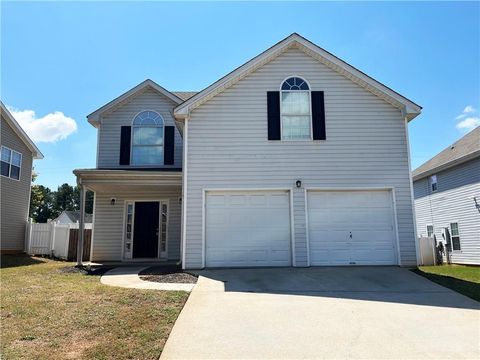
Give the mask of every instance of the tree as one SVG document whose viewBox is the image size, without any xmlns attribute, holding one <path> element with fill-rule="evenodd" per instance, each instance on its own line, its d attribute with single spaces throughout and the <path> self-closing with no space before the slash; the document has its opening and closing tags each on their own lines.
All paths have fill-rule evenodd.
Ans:
<svg viewBox="0 0 480 360">
<path fill-rule="evenodd" d="M 48 219 L 52 219 L 59 215 L 54 211 L 53 201 L 54 195 L 49 188 L 42 185 L 32 185 L 31 190 L 31 196 L 29 216 L 36 222 L 41 223 L 47 222 Z"/>
<path fill-rule="evenodd" d="M 60 213 L 65 210 L 69 211 L 78 210 L 79 208 L 79 195 L 77 198 L 74 187 L 66 183 L 59 186 L 55 194 L 55 199 L 54 208 L 56 212 Z"/>
<path fill-rule="evenodd" d="M 85 207 L 85 213 L 92 214 L 93 214 L 94 197 L 94 193 L 92 191 L 88 191 L 86 192 Z"/>
<path fill-rule="evenodd" d="M 69 211 L 79 210 L 80 206 L 80 188 L 77 186 L 72 186 L 66 183 L 64 183 L 56 189 L 58 190 L 52 192 L 49 188 L 42 185 L 32 185 L 30 207 L 30 215 L 34 220 L 36 222 L 47 222 L 48 219 L 53 219 L 59 216 L 61 212 L 66 210 Z M 85 201 L 85 213 L 92 214 L 93 212 L 93 192 L 87 190 Z M 32 181 L 36 180 L 32 175 Z"/>
<path fill-rule="evenodd" d="M 90 191 L 86 191 L 85 204 L 85 213 L 89 214 L 93 214 L 94 193 Z M 77 185 L 76 187 L 75 185 L 74 192 L 75 201 L 78 207 L 76 208 L 79 209 L 80 207 L 80 189 Z"/>
</svg>

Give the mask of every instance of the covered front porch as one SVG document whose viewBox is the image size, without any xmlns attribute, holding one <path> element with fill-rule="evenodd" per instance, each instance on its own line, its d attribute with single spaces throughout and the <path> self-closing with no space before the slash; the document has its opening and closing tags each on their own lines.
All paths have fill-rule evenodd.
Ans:
<svg viewBox="0 0 480 360">
<path fill-rule="evenodd" d="M 85 191 L 90 190 L 94 192 L 93 221 L 92 241 L 89 262 L 91 264 L 134 263 L 177 262 L 180 258 L 181 220 L 182 196 L 182 175 L 181 170 L 110 170 L 86 169 L 74 171 L 81 191 L 81 213 L 84 213 Z M 83 215 L 79 225 L 82 229 L 84 223 Z M 83 239 L 79 239 L 79 249 L 83 244 Z"/>
</svg>

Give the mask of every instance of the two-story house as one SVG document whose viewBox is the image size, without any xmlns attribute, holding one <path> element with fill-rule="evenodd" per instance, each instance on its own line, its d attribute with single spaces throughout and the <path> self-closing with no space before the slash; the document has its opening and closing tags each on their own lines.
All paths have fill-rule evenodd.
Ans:
<svg viewBox="0 0 480 360">
<path fill-rule="evenodd" d="M 478 127 L 413 171 L 414 190 L 417 231 L 420 236 L 434 237 L 437 243 L 443 242 L 445 251 L 444 261 L 461 264 L 475 264 L 480 265 L 480 127 Z"/>
<path fill-rule="evenodd" d="M 2 253 L 16 253 L 25 251 L 25 236 L 26 222 L 28 218 L 31 186 L 32 178 L 32 167 L 33 159 L 42 159 L 43 155 L 31 139 L 27 135 L 2 102 L 0 102 L 1 112 L 1 120 L 0 124 L 1 136 L 0 140 L 1 154 L 0 197 L 1 208 L 0 225 L 1 230 L 0 235 L 0 249 Z"/>
<path fill-rule="evenodd" d="M 407 123 L 421 113 L 421 107 L 297 34 L 292 34 L 198 93 L 175 93 L 147 80 L 89 115 L 87 120 L 98 129 L 97 165 L 95 169 L 75 170 L 79 185 L 95 192 L 94 224 L 91 261 L 107 261 L 180 260 L 183 268 L 226 267 L 349 265 L 413 265 L 417 264 L 412 187 L 410 174 Z"/>
</svg>

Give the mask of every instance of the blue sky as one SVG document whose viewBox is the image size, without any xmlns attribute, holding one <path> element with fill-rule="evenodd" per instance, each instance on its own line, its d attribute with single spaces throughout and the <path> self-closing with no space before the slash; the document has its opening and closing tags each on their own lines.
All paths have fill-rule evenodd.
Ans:
<svg viewBox="0 0 480 360">
<path fill-rule="evenodd" d="M 85 116 L 148 77 L 170 90 L 200 90 L 293 32 L 297 32 L 378 80 L 423 106 L 424 110 L 409 126 L 413 168 L 419 165 L 459 138 L 479 121 L 480 91 L 480 2 L 376 3 L 287 3 L 161 3 L 157 2 L 17 3 L 2 1 L 1 9 L 1 100 L 15 110 L 23 125 L 36 141 L 46 158 L 35 162 L 39 183 L 54 188 L 65 182 L 75 184 L 72 169 L 95 167 L 96 145 L 96 130 L 86 122 Z"/>
</svg>

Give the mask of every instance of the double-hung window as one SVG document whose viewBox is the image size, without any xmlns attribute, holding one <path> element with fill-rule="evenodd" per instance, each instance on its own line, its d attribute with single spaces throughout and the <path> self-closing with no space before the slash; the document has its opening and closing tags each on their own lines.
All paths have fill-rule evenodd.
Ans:
<svg viewBox="0 0 480 360">
<path fill-rule="evenodd" d="M 452 244 L 452 250 L 457 251 L 461 250 L 460 239 L 459 232 L 458 223 L 450 223 L 451 240 Z"/>
<path fill-rule="evenodd" d="M 307 140 L 311 139 L 311 100 L 310 88 L 306 81 L 298 77 L 292 77 L 285 80 L 281 86 L 281 129 L 282 139 L 287 140 Z"/>
<path fill-rule="evenodd" d="M 164 125 L 164 120 L 161 115 L 153 111 L 143 111 L 134 118 L 132 126 L 132 140 L 131 163 L 133 165 L 163 165 Z"/>
<path fill-rule="evenodd" d="M 20 178 L 20 172 L 22 160 L 22 154 L 9 148 L 2 146 L 1 149 L 1 175 L 7 177 L 17 180 L 21 179 Z"/>
</svg>

